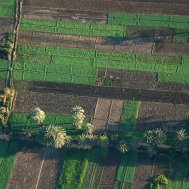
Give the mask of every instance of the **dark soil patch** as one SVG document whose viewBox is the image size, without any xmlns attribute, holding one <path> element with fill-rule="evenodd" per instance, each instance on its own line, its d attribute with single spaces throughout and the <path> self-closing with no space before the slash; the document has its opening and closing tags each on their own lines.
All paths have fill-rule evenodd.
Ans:
<svg viewBox="0 0 189 189">
<path fill-rule="evenodd" d="M 11 32 L 11 31 L 13 28 L 14 24 L 14 20 L 9 18 L 0 18 L 0 27 L 1 25 L 0 30 L 0 36 L 2 34 Z"/>
<path fill-rule="evenodd" d="M 113 12 L 119 12 L 150 13 L 167 14 L 188 15 L 189 13 L 189 5 L 185 4 L 181 5 L 177 4 L 169 4 L 169 6 L 166 5 L 168 4 L 162 3 L 145 3 L 145 7 L 143 2 L 137 2 L 117 1 L 95 0 L 91 0 L 86 3 L 86 1 L 84 0 L 56 0 L 56 2 L 52 1 L 40 0 L 42 1 L 34 0 L 28 0 L 24 1 L 24 6 L 28 6 L 46 8 L 51 7 L 49 8 L 54 8 L 70 10 L 90 11 L 99 12 L 106 12 L 104 13 Z"/>
<path fill-rule="evenodd" d="M 98 75 L 102 77 L 99 77 L 99 80 L 101 80 L 102 84 L 106 86 L 115 86 L 119 87 L 135 89 L 154 89 L 156 88 L 157 80 L 156 82 L 157 75 L 154 73 L 141 72 L 129 71 L 120 71 L 112 70 L 108 69 L 102 76 L 103 70 L 104 69 L 100 69 Z M 109 85 L 107 84 L 108 82 L 105 80 L 109 79 L 108 81 L 111 81 L 111 77 L 113 81 L 111 82 L 109 82 Z"/>
<path fill-rule="evenodd" d="M 156 40 L 155 46 L 154 48 L 154 52 L 155 54 L 159 54 L 169 56 L 173 55 L 176 56 L 188 56 L 189 49 L 189 45 L 187 44 L 181 44 L 169 43 L 165 43 L 163 40 L 159 39 L 161 40 Z"/>
<path fill-rule="evenodd" d="M 44 93 L 65 94 L 70 94 L 80 96 L 100 97 L 104 98 L 117 99 L 137 100 L 141 101 L 158 102 L 172 103 L 179 104 L 189 104 L 189 94 L 181 92 L 162 91 L 152 90 L 136 89 L 112 87 L 91 86 L 87 85 L 71 84 L 62 83 L 44 82 L 27 82 L 19 81 L 15 82 L 14 80 L 14 85 L 15 83 L 17 84 L 13 86 L 18 90 L 24 90 L 34 92 Z"/>
<path fill-rule="evenodd" d="M 97 98 L 81 96 L 72 95 L 60 94 L 46 93 L 26 92 L 19 92 L 17 96 L 15 111 L 22 112 L 27 112 L 31 111 L 31 109 L 35 107 L 39 107 L 47 113 L 55 113 L 66 114 L 70 114 L 71 112 L 72 107 L 76 106 L 77 105 L 83 107 L 86 113 L 86 115 L 93 115 L 95 110 L 97 99 Z"/>
<path fill-rule="evenodd" d="M 140 106 L 136 125 L 136 129 L 142 130 L 146 130 L 158 128 L 162 128 L 170 132 L 173 131 L 180 129 L 184 126 L 186 125 L 187 118 L 189 106 L 187 105 L 179 105 L 158 103 L 142 102 Z"/>
<path fill-rule="evenodd" d="M 176 0 L 163 0 L 165 1 L 159 0 L 118 0 L 121 1 L 129 1 L 134 2 L 132 1 L 139 2 L 148 2 L 163 3 L 170 3 L 185 4 L 189 4 L 188 0 L 179 0 L 179 2 Z"/>
<path fill-rule="evenodd" d="M 128 39 L 137 38 L 144 38 L 148 37 L 148 38 L 150 37 L 155 38 L 156 30 L 156 28 L 152 27 L 140 27 L 128 26 L 126 30 L 126 37 L 130 38 Z"/>
<path fill-rule="evenodd" d="M 109 152 L 107 160 L 104 168 L 103 171 L 100 181 L 99 186 L 99 188 L 105 188 L 100 186 L 102 185 L 112 185 L 114 186 L 116 178 L 118 168 L 120 160 L 120 153 L 116 152 L 117 151 L 110 150 L 110 152 Z M 110 187 L 111 189 L 111 186 Z"/>
<path fill-rule="evenodd" d="M 153 170 L 153 160 L 149 159 L 146 154 L 142 153 L 139 153 L 138 160 L 133 181 L 131 188 L 132 189 L 145 189 L 145 188 L 149 182 L 149 178 L 151 177 Z"/>
<path fill-rule="evenodd" d="M 164 83 L 157 83 L 157 89 L 161 90 L 174 91 L 180 91 L 184 92 L 189 93 L 189 85 L 182 84 L 178 84 Z"/>
</svg>

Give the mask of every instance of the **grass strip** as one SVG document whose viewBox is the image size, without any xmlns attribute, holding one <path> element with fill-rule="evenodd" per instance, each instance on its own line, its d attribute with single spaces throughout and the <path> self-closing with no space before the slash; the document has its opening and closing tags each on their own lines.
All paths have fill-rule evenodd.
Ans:
<svg viewBox="0 0 189 189">
<path fill-rule="evenodd" d="M 136 119 L 138 115 L 138 111 L 140 106 L 140 102 L 136 101 L 125 101 L 124 105 L 123 114 L 122 112 L 122 117 L 121 121 L 123 125 L 122 124 L 122 129 L 121 134 L 123 138 L 132 137 L 132 132 L 134 129 L 136 121 Z"/>
<path fill-rule="evenodd" d="M 13 169 L 15 158 L 16 160 L 16 154 L 19 148 L 19 146 L 17 142 L 13 141 L 9 142 L 3 142 L 4 144 L 4 148 L 7 148 L 6 153 L 7 154 L 0 154 L 4 156 L 1 157 L 0 170 L 0 180 L 1 180 L 0 184 L 0 188 L 4 189 L 7 188 L 9 180 L 10 180 L 11 173 Z M 0 144 L 2 142 L 1 140 Z M 6 143 L 8 144 L 5 144 Z"/>
<path fill-rule="evenodd" d="M 126 171 L 126 169 L 128 165 L 130 157 L 130 153 L 127 153 L 123 155 L 122 156 L 118 169 L 116 180 L 119 181 L 123 181 L 124 180 L 124 176 Z"/>
</svg>

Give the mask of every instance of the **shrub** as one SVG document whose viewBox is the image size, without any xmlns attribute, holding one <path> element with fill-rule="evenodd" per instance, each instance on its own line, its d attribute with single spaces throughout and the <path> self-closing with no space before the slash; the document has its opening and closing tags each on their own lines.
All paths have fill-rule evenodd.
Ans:
<svg viewBox="0 0 189 189">
<path fill-rule="evenodd" d="M 168 183 L 168 179 L 163 175 L 160 175 L 156 176 L 153 180 L 153 182 L 161 185 L 167 185 Z"/>
<path fill-rule="evenodd" d="M 168 183 L 168 179 L 163 175 L 159 175 L 155 177 L 151 180 L 151 181 L 149 185 L 149 189 L 160 189 L 160 185 L 167 185 Z"/>
</svg>

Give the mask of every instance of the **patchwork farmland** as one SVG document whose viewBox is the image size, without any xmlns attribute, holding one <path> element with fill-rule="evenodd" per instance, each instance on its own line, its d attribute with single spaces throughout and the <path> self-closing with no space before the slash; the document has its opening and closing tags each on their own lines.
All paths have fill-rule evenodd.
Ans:
<svg viewBox="0 0 189 189">
<path fill-rule="evenodd" d="M 189 156 L 188 152 L 189 146 L 189 32 L 189 2 L 185 0 L 164 0 L 101 0 L 38 0 L 0 0 L 0 115 L 1 130 L 0 135 L 0 189 L 125 189 L 189 189 Z M 37 109 L 40 113 L 40 121 L 31 120 L 32 114 Z M 79 121 L 76 113 L 74 116 L 74 108 L 81 113 Z M 55 136 L 51 136 L 52 132 L 57 132 Z M 52 143 L 58 136 L 61 141 L 56 140 Z M 77 125 L 82 122 L 81 128 Z M 92 132 L 88 130 L 91 126 Z M 59 134 L 56 129 L 60 129 Z"/>
</svg>

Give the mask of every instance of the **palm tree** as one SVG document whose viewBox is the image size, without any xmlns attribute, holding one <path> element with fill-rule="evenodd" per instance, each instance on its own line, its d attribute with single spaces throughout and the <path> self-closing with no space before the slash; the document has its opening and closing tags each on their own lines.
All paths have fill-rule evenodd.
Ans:
<svg viewBox="0 0 189 189">
<path fill-rule="evenodd" d="M 163 144 L 165 142 L 166 138 L 166 133 L 162 130 L 157 128 L 156 130 L 150 130 L 145 132 L 144 137 L 146 141 L 146 142 L 148 145 L 147 154 L 148 152 L 149 157 L 151 157 L 155 156 L 157 152 L 156 150 L 158 145 Z"/>
<path fill-rule="evenodd" d="M 137 151 L 139 146 L 139 138 L 138 138 L 135 136 L 133 136 L 129 143 L 129 149 L 132 151 Z"/>
<path fill-rule="evenodd" d="M 66 132 L 62 127 L 58 126 L 55 126 L 51 125 L 49 126 L 45 129 L 44 140 L 48 146 L 52 146 L 56 148 L 61 148 L 66 144 L 67 138 Z"/>
<path fill-rule="evenodd" d="M 149 130 L 145 132 L 144 137 L 146 141 L 147 144 L 151 145 L 156 147 L 157 146 L 164 143 L 166 139 L 166 135 L 164 131 L 160 129 L 157 128 L 156 130 Z"/>
<path fill-rule="evenodd" d="M 42 125 L 42 124 L 45 119 L 45 112 L 38 107 L 34 108 L 30 113 L 29 116 L 30 120 L 31 120 L 41 125 Z"/>
<path fill-rule="evenodd" d="M 188 140 L 187 142 L 188 137 L 186 131 L 183 129 L 180 130 L 176 132 L 177 136 L 177 140 L 175 146 L 178 151 L 183 152 L 187 147 Z"/>
<path fill-rule="evenodd" d="M 121 141 L 119 145 L 119 149 L 120 153 L 123 153 L 124 154 L 128 152 L 128 147 L 125 141 Z"/>
<path fill-rule="evenodd" d="M 72 108 L 73 113 L 72 117 L 74 118 L 74 124 L 76 128 L 77 129 L 81 129 L 84 123 L 85 116 L 84 111 L 84 109 L 83 108 L 79 106 L 76 106 Z"/>
</svg>

